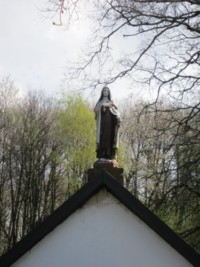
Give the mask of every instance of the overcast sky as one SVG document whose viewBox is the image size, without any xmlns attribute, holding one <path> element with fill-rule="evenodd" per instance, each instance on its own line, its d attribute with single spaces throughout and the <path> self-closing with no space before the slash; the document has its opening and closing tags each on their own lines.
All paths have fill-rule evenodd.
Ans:
<svg viewBox="0 0 200 267">
<path fill-rule="evenodd" d="M 32 89 L 40 90 L 52 95 L 58 93 L 63 85 L 63 74 L 68 62 L 72 61 L 76 58 L 85 42 L 89 32 L 89 26 L 88 21 L 82 21 L 66 29 L 66 27 L 59 27 L 53 26 L 51 19 L 45 19 L 45 16 L 41 10 L 45 5 L 46 1 L 38 0 L 17 0 L 10 1 L 0 0 L 0 34 L 1 38 L 0 45 L 0 78 L 10 75 L 20 89 L 24 91 Z M 126 97 L 130 92 L 124 84 L 118 84 L 116 89 L 115 84 L 111 86 L 114 98 Z M 66 83 L 64 88 L 67 88 Z"/>
</svg>

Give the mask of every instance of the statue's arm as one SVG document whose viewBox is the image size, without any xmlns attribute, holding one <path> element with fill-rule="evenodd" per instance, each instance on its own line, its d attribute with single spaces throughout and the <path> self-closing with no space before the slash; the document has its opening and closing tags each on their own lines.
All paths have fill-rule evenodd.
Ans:
<svg viewBox="0 0 200 267">
<path fill-rule="evenodd" d="M 98 102 L 94 109 L 94 112 L 97 113 L 101 110 L 101 106 Z"/>
</svg>

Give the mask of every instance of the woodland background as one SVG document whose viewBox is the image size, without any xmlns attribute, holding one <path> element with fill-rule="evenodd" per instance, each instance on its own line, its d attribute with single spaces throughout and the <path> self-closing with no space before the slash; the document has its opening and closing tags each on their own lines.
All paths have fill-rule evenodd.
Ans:
<svg viewBox="0 0 200 267">
<path fill-rule="evenodd" d="M 59 99 L 48 98 L 41 94 L 30 92 L 24 96 L 20 96 L 13 82 L 8 78 L 4 78 L 0 84 L 0 244 L 1 254 L 10 248 L 43 220 L 83 185 L 87 182 L 87 169 L 91 167 L 95 160 L 95 123 L 93 105 L 79 94 L 62 94 Z M 120 135 L 119 162 L 124 169 L 125 187 L 135 196 L 191 245 L 195 250 L 200 251 L 200 229 L 199 225 L 200 217 L 200 170 L 199 159 L 200 155 L 199 142 L 199 116 L 195 116 L 190 120 L 190 124 L 183 123 L 185 119 L 192 110 L 182 110 L 176 102 L 171 102 L 164 99 L 160 102 L 156 109 L 143 100 L 135 100 L 130 96 L 117 104 L 123 119 Z"/>
</svg>

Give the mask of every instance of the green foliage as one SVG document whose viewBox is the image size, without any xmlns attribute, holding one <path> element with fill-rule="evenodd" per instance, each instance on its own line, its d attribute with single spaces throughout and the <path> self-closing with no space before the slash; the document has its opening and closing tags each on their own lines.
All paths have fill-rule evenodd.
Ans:
<svg viewBox="0 0 200 267">
<path fill-rule="evenodd" d="M 79 95 L 69 95 L 60 100 L 61 109 L 58 112 L 58 130 L 56 134 L 62 144 L 63 151 L 63 155 L 68 173 L 74 173 L 77 177 L 79 179 L 83 178 L 87 169 L 91 166 L 95 159 L 95 122 L 93 112 L 89 110 L 87 102 Z"/>
</svg>

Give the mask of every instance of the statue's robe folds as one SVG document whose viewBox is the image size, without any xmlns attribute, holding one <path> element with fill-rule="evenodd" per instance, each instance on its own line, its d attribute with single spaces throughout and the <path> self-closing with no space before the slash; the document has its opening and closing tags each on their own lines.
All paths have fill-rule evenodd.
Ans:
<svg viewBox="0 0 200 267">
<path fill-rule="evenodd" d="M 105 102 L 101 101 L 96 105 L 94 112 L 95 110 L 96 118 L 96 134 L 97 146 L 96 150 L 97 154 L 97 158 L 115 159 L 116 155 L 116 151 L 118 147 L 119 139 L 119 129 L 120 115 L 118 111 L 115 106 L 109 107 L 104 107 Z"/>
</svg>

